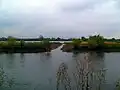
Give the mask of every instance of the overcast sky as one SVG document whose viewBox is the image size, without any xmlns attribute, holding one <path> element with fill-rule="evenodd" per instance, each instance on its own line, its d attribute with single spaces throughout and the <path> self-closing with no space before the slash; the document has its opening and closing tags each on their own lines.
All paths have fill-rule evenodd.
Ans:
<svg viewBox="0 0 120 90">
<path fill-rule="evenodd" d="M 41 35 L 49 37 L 68 37 L 66 38 L 72 37 L 87 36 L 99 33 L 104 36 L 107 37 L 113 37 L 120 38 L 120 0 L 1 0 L 0 3 L 0 36 L 7 36 L 28 37 L 37 37 Z"/>
</svg>

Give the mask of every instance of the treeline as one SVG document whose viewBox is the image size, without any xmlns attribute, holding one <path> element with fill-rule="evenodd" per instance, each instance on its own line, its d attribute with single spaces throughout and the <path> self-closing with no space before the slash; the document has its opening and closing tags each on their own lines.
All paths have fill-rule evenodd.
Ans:
<svg viewBox="0 0 120 90">
<path fill-rule="evenodd" d="M 23 40 L 18 41 L 14 38 L 13 37 L 9 37 L 6 42 L 2 41 L 0 43 L 0 54 L 1 52 L 10 53 L 32 53 L 43 52 L 47 52 L 51 51 L 51 50 L 56 48 L 62 44 L 56 42 L 56 43 L 49 42 L 49 40 L 43 40 L 39 42 L 26 42 Z"/>
<path fill-rule="evenodd" d="M 90 37 L 86 40 L 80 39 L 73 39 L 72 44 L 75 50 L 76 49 L 100 49 L 104 47 L 105 46 L 104 43 L 105 41 L 103 36 L 97 35 L 93 35 L 95 36 L 88 36 Z M 84 41 L 85 43 L 83 43 Z M 86 41 L 87 42 L 85 42 L 85 41 Z"/>
<path fill-rule="evenodd" d="M 9 38 L 15 38 L 17 42 L 18 41 L 22 41 L 20 40 L 27 41 L 41 41 L 45 40 L 54 41 L 71 41 L 75 39 L 76 39 L 84 41 L 88 41 L 90 39 L 85 37 L 75 38 L 69 38 L 67 39 L 58 37 L 56 38 L 47 38 L 42 36 L 38 38 L 18 38 L 11 36 L 6 37 L 8 38 L 4 37 L 2 37 L 1 36 L 0 41 L 8 41 Z M 116 39 L 114 38 L 108 39 L 103 37 L 104 42 L 105 41 L 112 42 L 120 42 L 120 39 Z M 93 35 L 96 36 L 98 35 Z"/>
<path fill-rule="evenodd" d="M 9 38 L 15 38 L 17 42 L 18 41 L 22 41 L 20 40 L 27 41 L 41 41 L 45 40 L 54 41 L 72 41 L 72 38 L 67 39 L 61 38 L 57 37 L 59 38 L 47 38 L 43 37 L 39 38 L 18 38 L 10 36 L 6 38 L 7 37 L 4 37 L 0 38 L 0 41 L 8 41 Z"/>
<path fill-rule="evenodd" d="M 62 49 L 64 51 L 80 50 L 82 51 L 83 50 L 84 51 L 85 50 L 89 51 L 87 50 L 97 50 L 102 51 L 100 50 L 105 51 L 120 51 L 120 41 L 118 40 L 111 40 L 111 41 L 107 39 L 106 40 L 103 36 L 99 35 L 95 35 L 93 36 L 89 36 L 89 38 L 85 39 L 87 38 L 76 39 L 76 38 L 72 40 L 72 42 L 65 43 L 65 44 Z"/>
</svg>

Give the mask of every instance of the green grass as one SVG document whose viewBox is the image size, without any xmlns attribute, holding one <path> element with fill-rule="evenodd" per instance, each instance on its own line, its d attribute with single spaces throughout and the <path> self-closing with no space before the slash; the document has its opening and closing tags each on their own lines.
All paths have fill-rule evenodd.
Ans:
<svg viewBox="0 0 120 90">
<path fill-rule="evenodd" d="M 17 41 L 8 41 L 4 42 L 0 42 L 0 52 L 4 52 L 8 53 L 11 52 L 16 52 L 14 53 L 19 52 L 29 52 L 27 53 L 32 52 L 34 53 L 35 52 L 45 52 L 50 51 L 55 48 L 59 46 L 61 44 L 59 43 L 53 43 L 52 41 L 52 43 L 48 41 L 36 42 L 29 42 L 19 41 L 21 42 Z"/>
<path fill-rule="evenodd" d="M 95 50 L 103 51 L 110 52 L 118 52 L 119 51 L 120 53 L 120 43 L 116 42 L 105 42 L 101 45 L 103 46 L 98 46 L 100 45 L 97 46 L 93 44 L 92 48 L 91 45 L 90 47 L 88 42 L 83 42 L 76 44 L 75 44 L 71 42 L 69 43 L 65 43 L 63 44 L 67 45 L 62 48 L 63 51 L 68 51 L 66 50 L 70 51 L 69 50 L 71 51 L 76 50 L 82 51 Z M 71 46 L 71 47 L 70 47 L 67 46 Z M 72 49 L 72 45 L 73 47 Z M 77 46 L 76 47 L 76 45 L 77 45 Z"/>
</svg>

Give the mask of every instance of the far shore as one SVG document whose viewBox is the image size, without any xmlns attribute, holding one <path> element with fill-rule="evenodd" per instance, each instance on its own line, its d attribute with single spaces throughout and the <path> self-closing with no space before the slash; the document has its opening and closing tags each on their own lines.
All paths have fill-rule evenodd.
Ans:
<svg viewBox="0 0 120 90">
<path fill-rule="evenodd" d="M 74 45 L 71 43 L 65 43 L 61 49 L 63 52 L 72 52 L 76 51 L 83 52 L 93 51 L 106 52 L 120 52 L 120 43 L 112 42 L 105 42 L 103 43 L 107 46 L 106 47 L 100 48 L 89 48 L 88 42 L 81 42 L 81 43 L 77 49 L 74 49 Z M 118 45 L 118 46 L 117 47 L 117 45 Z"/>
<path fill-rule="evenodd" d="M 43 38 L 45 37 L 37 38 L 26 38 L 28 39 L 22 38 L 15 38 L 10 36 L 7 38 L 0 38 L 0 53 L 32 53 L 47 52 L 51 52 L 51 50 L 55 49 L 62 45 L 63 44 L 62 48 L 60 49 L 64 52 L 69 52 L 78 51 L 82 52 L 93 51 L 110 52 L 120 52 L 120 39 L 114 39 L 116 38 L 108 39 L 107 39 L 102 36 L 101 37 L 99 33 L 98 35 L 90 36 L 89 37 L 89 38 L 84 37 L 78 38 L 71 38 L 67 39 L 59 38 L 60 37 L 56 38 Z"/>
<path fill-rule="evenodd" d="M 21 42 L 13 42 L 15 43 L 11 42 L 0 42 L 0 53 L 36 53 L 47 52 L 51 52 L 51 50 L 53 50 L 59 47 L 60 45 L 61 47 L 61 43 L 46 43 L 32 42 L 26 42 L 28 43 L 24 42 L 23 43 Z"/>
</svg>

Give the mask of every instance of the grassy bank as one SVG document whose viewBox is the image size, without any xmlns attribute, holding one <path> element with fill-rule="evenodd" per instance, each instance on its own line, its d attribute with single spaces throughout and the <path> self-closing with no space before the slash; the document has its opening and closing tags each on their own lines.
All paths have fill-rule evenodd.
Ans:
<svg viewBox="0 0 120 90">
<path fill-rule="evenodd" d="M 60 49 L 64 52 L 80 51 L 82 52 L 91 51 L 97 51 L 110 52 L 120 52 L 120 47 L 117 46 L 117 47 L 113 45 L 109 45 L 111 46 L 107 45 L 105 47 L 101 48 L 98 47 L 94 48 L 87 48 L 90 46 L 84 46 L 80 45 L 79 47 L 75 49 L 73 45 L 71 44 L 66 44 Z"/>
<path fill-rule="evenodd" d="M 97 51 L 112 52 L 120 52 L 120 42 L 111 42 L 105 41 L 105 40 L 102 36 L 98 35 L 94 35 L 96 36 L 90 36 L 87 41 L 83 41 L 82 39 L 72 39 L 74 40 L 70 43 L 65 43 L 65 44 L 62 48 L 63 51 L 67 52 L 76 50 L 81 51 Z"/>
<path fill-rule="evenodd" d="M 54 49 L 60 46 L 62 44 L 58 43 L 53 43 L 48 41 L 36 42 L 26 42 L 22 41 L 8 40 L 10 41 L 2 42 L 1 40 L 0 45 L 0 53 L 32 53 L 45 52 L 49 52 Z"/>
<path fill-rule="evenodd" d="M 61 49 L 62 51 L 67 52 L 71 52 L 75 50 L 81 51 L 85 52 L 83 51 L 98 51 L 111 52 L 120 52 L 120 43 L 110 42 L 104 42 L 104 45 L 101 47 L 98 46 L 94 47 L 90 47 L 88 43 L 89 42 L 82 42 L 82 43 L 77 46 L 77 47 L 72 43 L 65 43 L 64 45 Z"/>
</svg>

